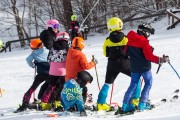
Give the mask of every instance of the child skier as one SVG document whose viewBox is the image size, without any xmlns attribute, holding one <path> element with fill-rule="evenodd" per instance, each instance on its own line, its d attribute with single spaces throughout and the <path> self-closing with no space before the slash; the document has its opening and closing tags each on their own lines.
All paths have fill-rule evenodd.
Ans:
<svg viewBox="0 0 180 120">
<path fill-rule="evenodd" d="M 82 72 L 78 72 L 76 80 L 75 79 L 71 79 L 65 83 L 64 87 L 61 93 L 62 102 L 63 104 L 64 110 L 67 110 L 73 107 L 77 107 L 77 111 L 80 111 L 80 116 L 87 116 L 86 112 L 85 111 L 84 105 L 87 95 L 87 90 L 88 92 L 86 85 L 87 83 L 91 83 L 93 81 L 93 77 L 91 76 L 89 72 L 85 71 L 80 71 Z M 85 88 L 87 89 L 84 89 Z"/>
<path fill-rule="evenodd" d="M 103 52 L 106 57 L 108 57 L 108 61 L 106 74 L 105 83 L 101 89 L 98 96 L 97 105 L 98 110 L 103 110 L 107 111 L 111 110 L 111 109 L 110 105 L 106 104 L 106 99 L 108 95 L 108 91 L 110 86 L 111 86 L 118 75 L 120 73 L 130 76 L 130 63 L 129 59 L 124 53 L 124 49 L 128 41 L 128 40 L 122 31 L 123 26 L 123 22 L 119 18 L 115 17 L 111 18 L 107 21 L 107 26 L 110 33 L 109 37 L 105 40 L 103 47 Z M 140 97 L 140 82 L 139 80 L 139 84 L 134 95 L 134 96 L 133 100 L 134 104 L 138 104 L 135 102 L 138 102 L 138 98 Z"/>
<path fill-rule="evenodd" d="M 66 66 L 66 79 L 65 77 L 66 82 L 71 79 L 76 79 L 77 73 L 81 71 L 91 69 L 93 66 L 94 68 L 96 63 L 97 65 L 97 61 L 98 60 L 94 59 L 93 58 L 91 62 L 88 62 L 86 57 L 84 53 L 82 51 L 84 47 L 84 39 L 80 37 L 76 37 L 73 39 L 72 46 L 69 50 L 67 55 Z"/>
<path fill-rule="evenodd" d="M 32 94 L 40 84 L 46 80 L 47 80 L 48 76 L 49 76 L 48 71 L 49 73 L 49 63 L 47 62 L 47 58 L 49 51 L 49 50 L 45 48 L 41 40 L 39 39 L 32 39 L 30 42 L 30 46 L 33 51 L 32 52 L 26 59 L 27 63 L 30 67 L 35 68 L 37 65 L 37 75 L 36 75 L 33 83 L 29 89 L 24 95 L 23 99 L 22 106 L 19 107 L 15 112 L 15 113 L 19 112 L 24 111 L 28 108 L 29 102 Z"/>
<path fill-rule="evenodd" d="M 78 21 L 77 20 L 77 16 L 76 15 L 72 15 L 71 18 L 70 28 L 71 32 L 70 30 L 71 34 L 71 39 L 72 40 L 75 38 L 76 37 L 78 37 L 78 33 L 79 29 L 80 26 Z M 71 43 L 72 45 L 72 41 L 71 40 Z"/>
<path fill-rule="evenodd" d="M 166 62 L 169 61 L 169 57 L 167 56 L 159 57 L 154 55 L 152 47 L 149 45 L 148 36 L 149 38 L 150 34 L 154 34 L 155 30 L 148 24 L 143 24 L 138 26 L 137 33 L 133 32 L 135 31 L 130 31 L 127 36 L 128 40 L 128 42 L 125 51 L 130 58 L 131 77 L 131 81 L 130 85 L 125 93 L 122 107 L 122 111 L 126 113 L 127 112 L 134 111 L 134 105 L 131 104 L 132 100 L 133 94 L 136 88 L 140 77 L 143 76 L 145 83 L 144 87 L 141 93 L 140 101 L 138 105 L 138 108 L 140 111 L 145 110 L 151 109 L 151 105 L 148 102 L 149 94 L 152 84 L 151 61 L 152 62 L 159 64 L 161 64 Z"/>
<path fill-rule="evenodd" d="M 59 26 L 60 26 L 58 21 L 55 19 L 51 19 L 47 21 L 46 24 L 46 29 L 41 32 L 40 34 L 40 38 L 47 49 L 51 49 L 53 46 L 53 44 L 56 40 L 56 36 L 59 31 Z M 42 99 L 42 97 L 49 84 L 49 80 L 45 82 L 41 87 L 38 94 L 38 99 Z"/>
<path fill-rule="evenodd" d="M 69 47 L 68 46 L 68 41 L 69 37 L 68 33 L 64 32 L 60 32 L 57 34 L 56 41 L 55 40 L 53 46 L 50 50 L 48 57 L 48 62 L 50 62 L 49 79 L 49 85 L 47 89 L 46 90 L 43 95 L 41 104 L 42 110 L 52 109 L 51 108 L 50 98 L 51 94 L 56 86 L 57 82 L 59 86 L 58 86 L 61 90 L 63 87 L 63 85 L 65 81 L 66 69 L 66 58 Z M 61 109 L 60 98 L 57 98 L 55 102 L 54 101 L 55 109 Z"/>
<path fill-rule="evenodd" d="M 44 45 L 47 49 L 51 49 L 53 46 L 54 41 L 56 41 L 56 34 L 60 31 L 58 30 L 59 28 L 59 22 L 57 20 L 53 19 L 49 20 L 48 20 L 46 24 L 46 29 L 41 32 L 40 34 L 40 38 L 42 41 Z"/>
</svg>

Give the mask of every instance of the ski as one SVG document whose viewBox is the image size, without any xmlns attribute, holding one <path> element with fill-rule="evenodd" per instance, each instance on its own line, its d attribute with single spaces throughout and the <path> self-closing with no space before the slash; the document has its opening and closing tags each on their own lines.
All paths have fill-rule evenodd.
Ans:
<svg viewBox="0 0 180 120">
<path fill-rule="evenodd" d="M 154 109 L 164 104 L 165 103 L 169 102 L 173 102 L 177 100 L 179 97 L 178 92 L 179 94 L 179 89 L 176 89 L 174 92 L 164 98 L 161 98 L 159 102 L 159 99 L 158 102 L 152 104 L 150 100 L 149 103 L 152 105 L 152 109 L 146 110 L 145 111 L 149 111 Z M 115 113 L 115 115 L 119 116 L 120 117 L 121 117 L 129 115 L 133 115 L 137 113 L 144 112 L 144 111 L 139 111 L 138 109 L 134 111 L 127 112 L 123 112 L 121 108 L 122 107 L 118 107 L 118 109 Z"/>
<path fill-rule="evenodd" d="M 153 105 L 151 106 L 154 108 L 155 108 L 162 105 L 163 104 L 167 102 L 172 102 L 178 99 L 179 98 L 179 94 L 178 96 L 180 90 L 178 89 L 177 88 L 174 92 L 164 98 L 161 98 L 160 101 L 155 102 L 154 104 L 153 101 L 148 102 Z"/>
</svg>

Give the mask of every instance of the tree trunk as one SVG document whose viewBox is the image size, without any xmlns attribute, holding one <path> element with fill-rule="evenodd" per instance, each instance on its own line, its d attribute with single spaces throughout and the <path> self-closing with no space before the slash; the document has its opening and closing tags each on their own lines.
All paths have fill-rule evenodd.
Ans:
<svg viewBox="0 0 180 120">
<path fill-rule="evenodd" d="M 22 26 L 22 22 L 19 16 L 19 11 L 16 6 L 16 0 L 11 0 L 12 4 L 12 10 L 15 16 L 15 19 L 17 31 L 19 39 L 24 39 L 24 36 Z M 25 41 L 21 41 L 20 43 L 21 47 L 24 47 L 25 45 Z"/>
<path fill-rule="evenodd" d="M 66 30 L 68 30 L 70 25 L 71 19 L 71 15 L 73 15 L 72 7 L 71 2 L 71 0 L 63 0 L 63 4 L 64 14 L 65 17 L 64 18 L 66 19 L 65 24 L 66 25 L 64 25 Z"/>
</svg>

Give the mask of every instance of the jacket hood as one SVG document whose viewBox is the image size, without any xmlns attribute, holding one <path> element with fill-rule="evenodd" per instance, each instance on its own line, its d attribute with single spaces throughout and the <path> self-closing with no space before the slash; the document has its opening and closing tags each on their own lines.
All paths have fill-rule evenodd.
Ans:
<svg viewBox="0 0 180 120">
<path fill-rule="evenodd" d="M 112 43 L 117 43 L 122 41 L 125 36 L 123 32 L 120 32 L 116 31 L 109 34 L 111 35 L 109 37 L 110 41 L 114 42 Z"/>
<path fill-rule="evenodd" d="M 68 55 L 69 53 L 72 59 L 77 59 L 75 58 L 81 54 L 81 51 L 76 49 L 70 48 L 68 52 Z"/>
</svg>

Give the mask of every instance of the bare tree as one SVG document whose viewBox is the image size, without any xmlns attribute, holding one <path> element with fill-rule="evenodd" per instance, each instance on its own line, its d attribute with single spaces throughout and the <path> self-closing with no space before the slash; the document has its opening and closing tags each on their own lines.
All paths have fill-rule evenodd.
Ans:
<svg viewBox="0 0 180 120">
<path fill-rule="evenodd" d="M 134 18 L 138 16 L 142 16 L 154 14 L 159 12 L 163 12 L 166 9 L 170 7 L 176 7 L 180 5 L 180 0 L 99 0 L 95 7 L 96 0 L 0 0 L 0 12 L 8 17 L 4 21 L 4 18 L 0 18 L 0 24 L 4 24 L 2 23 L 5 22 L 11 25 L 11 26 L 4 28 L 4 31 L 0 30 L 1 34 L 2 33 L 12 30 L 11 27 L 16 27 L 18 39 L 28 38 L 30 36 L 38 36 L 39 34 L 45 26 L 45 22 L 49 19 L 56 19 L 60 22 L 61 28 L 60 30 L 68 30 L 69 28 L 70 18 L 72 14 L 76 14 L 78 16 L 78 20 L 81 24 L 82 22 L 86 25 L 90 27 L 95 31 L 99 31 L 106 28 L 106 21 L 111 17 L 116 16 L 124 20 L 130 19 Z M 26 33 L 26 28 L 30 32 Z M 25 45 L 22 41 L 21 46 Z M 86 16 L 88 18 L 85 20 Z M 14 20 L 11 18 L 14 17 Z"/>
<path fill-rule="evenodd" d="M 5 8 L 0 9 L 5 12 L 7 12 L 5 13 L 12 15 L 10 16 L 14 16 L 15 20 L 15 24 L 12 20 L 12 22 L 10 21 L 5 21 L 3 22 L 7 22 L 11 24 L 16 26 L 18 37 L 19 39 L 23 39 L 27 37 L 28 37 L 28 35 L 24 27 L 23 23 L 24 19 L 25 5 L 25 1 L 23 0 L 23 4 L 22 2 L 23 8 L 22 8 L 23 10 L 22 15 L 20 18 L 19 10 L 17 6 L 17 1 L 15 0 L 5 0 L 1 1 L 1 2 L 4 7 Z M 25 42 L 23 41 L 21 41 L 21 47 L 25 46 Z M 8 6 L 9 6 L 10 6 L 9 8 Z M 7 10 L 7 6 L 8 8 Z"/>
</svg>

